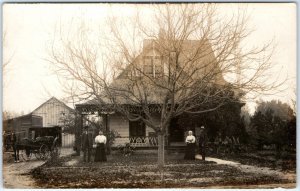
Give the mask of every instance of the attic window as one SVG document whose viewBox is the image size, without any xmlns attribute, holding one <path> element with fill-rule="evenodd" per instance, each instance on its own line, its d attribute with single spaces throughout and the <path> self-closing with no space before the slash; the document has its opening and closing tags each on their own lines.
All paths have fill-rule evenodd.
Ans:
<svg viewBox="0 0 300 191">
<path fill-rule="evenodd" d="M 144 62 L 144 73 L 147 75 L 153 75 L 153 65 L 152 58 L 150 57 L 145 57 Z"/>
<path fill-rule="evenodd" d="M 154 65 L 153 63 L 154 67 L 154 73 L 156 77 L 158 77 L 162 75 L 162 71 L 163 69 L 162 65 L 162 61 L 161 57 L 154 57 Z"/>
<path fill-rule="evenodd" d="M 157 77 L 161 76 L 163 72 L 162 61 L 161 57 L 159 56 L 145 56 L 144 59 L 144 66 L 143 70 L 145 74 L 150 76 Z"/>
</svg>

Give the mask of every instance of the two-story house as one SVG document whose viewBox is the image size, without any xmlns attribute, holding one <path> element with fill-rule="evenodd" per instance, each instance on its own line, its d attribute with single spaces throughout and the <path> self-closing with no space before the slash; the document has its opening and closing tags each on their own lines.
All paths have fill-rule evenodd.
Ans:
<svg viewBox="0 0 300 191">
<path fill-rule="evenodd" d="M 165 82 L 172 75 L 177 72 L 187 73 L 181 75 L 179 80 L 183 83 L 195 83 L 195 81 L 202 83 L 210 83 L 216 86 L 225 86 L 229 84 L 224 79 L 220 68 L 217 63 L 212 47 L 207 40 L 186 40 L 180 43 L 180 54 L 175 51 L 164 51 L 161 47 L 162 43 L 158 46 L 154 40 L 144 40 L 144 44 L 142 52 L 132 63 L 128 65 L 110 85 L 114 89 L 121 91 L 125 91 L 129 88 L 138 88 L 132 84 L 144 81 L 139 85 L 142 90 L 133 90 L 130 92 L 141 91 L 133 95 L 117 96 L 117 104 L 126 106 L 129 105 L 135 106 L 140 104 L 138 99 L 144 99 L 148 105 L 154 105 L 153 109 L 157 111 L 151 111 L 151 118 L 156 120 L 159 123 L 161 115 L 159 108 L 154 106 L 160 105 L 165 97 L 161 96 L 162 88 L 152 87 L 151 85 L 147 85 L 146 80 L 152 80 L 161 83 Z M 115 140 L 115 145 L 122 144 L 128 142 L 134 143 L 137 146 L 149 147 L 153 146 L 157 146 L 157 141 L 155 131 L 144 123 L 142 121 L 130 120 L 119 112 L 106 110 L 106 105 L 111 105 L 111 100 L 104 95 L 100 104 L 96 100 L 92 100 L 85 103 L 76 105 L 76 109 L 81 113 L 89 114 L 97 112 L 103 116 L 105 128 L 119 132 L 120 137 Z M 167 131 L 167 143 L 172 146 L 178 143 L 184 143 L 185 132 L 188 130 L 196 131 L 197 125 L 187 127 L 177 122 L 181 116 L 173 118 Z M 140 94 L 147 94 L 146 99 L 138 96 Z"/>
</svg>

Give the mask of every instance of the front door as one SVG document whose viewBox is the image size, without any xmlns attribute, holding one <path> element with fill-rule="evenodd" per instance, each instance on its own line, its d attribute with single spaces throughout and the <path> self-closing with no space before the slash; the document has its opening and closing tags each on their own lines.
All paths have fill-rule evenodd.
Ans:
<svg viewBox="0 0 300 191">
<path fill-rule="evenodd" d="M 145 141 L 144 137 L 146 136 L 145 125 L 142 121 L 129 121 L 129 131 L 130 143 L 138 143 L 136 142 L 143 143 Z"/>
<path fill-rule="evenodd" d="M 171 121 L 169 129 L 170 138 L 169 141 L 172 142 L 184 142 L 184 128 L 177 123 L 178 122 L 178 118 L 173 118 Z"/>
<path fill-rule="evenodd" d="M 132 137 L 145 137 L 145 124 L 141 121 L 129 121 L 129 136 Z"/>
</svg>

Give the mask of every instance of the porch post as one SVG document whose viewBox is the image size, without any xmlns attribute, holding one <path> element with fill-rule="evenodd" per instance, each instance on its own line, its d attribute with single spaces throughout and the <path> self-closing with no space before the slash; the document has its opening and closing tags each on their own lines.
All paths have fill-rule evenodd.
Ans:
<svg viewBox="0 0 300 191">
<path fill-rule="evenodd" d="M 75 123 L 76 123 L 75 128 L 75 144 L 74 148 L 76 152 L 76 155 L 80 156 L 81 144 L 81 135 L 83 123 L 83 116 L 81 112 L 81 110 L 79 110 L 79 114 L 76 114 Z"/>
<path fill-rule="evenodd" d="M 105 114 L 105 129 L 107 137 L 107 154 L 110 154 L 111 152 L 110 138 L 109 134 L 110 136 L 110 134 L 109 119 L 109 117 L 108 119 L 109 114 Z"/>
</svg>

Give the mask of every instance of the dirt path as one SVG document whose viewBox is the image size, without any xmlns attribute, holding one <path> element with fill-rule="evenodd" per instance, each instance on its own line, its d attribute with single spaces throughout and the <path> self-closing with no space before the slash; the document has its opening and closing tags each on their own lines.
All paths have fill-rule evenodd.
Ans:
<svg viewBox="0 0 300 191">
<path fill-rule="evenodd" d="M 17 163 L 12 163 L 4 164 L 3 167 L 3 186 L 6 188 L 37 188 L 34 184 L 34 180 L 28 175 L 30 171 L 31 170 L 43 164 L 46 161 L 40 161 L 36 160 L 36 161 L 23 162 Z"/>
<path fill-rule="evenodd" d="M 3 187 L 11 189 L 12 188 L 40 188 L 36 186 L 35 182 L 29 174 L 30 171 L 35 168 L 45 163 L 45 161 L 39 160 L 38 160 L 34 157 L 29 161 L 22 161 L 19 163 L 14 163 L 10 161 L 8 162 L 4 162 L 3 165 Z M 61 155 L 61 156 L 65 156 L 70 154 L 73 152 L 69 149 L 62 150 Z M 10 155 L 10 152 L 5 154 Z"/>
<path fill-rule="evenodd" d="M 281 179 L 292 181 L 296 181 L 296 174 L 294 173 L 289 173 L 287 172 L 285 173 L 278 170 L 273 170 L 267 167 L 260 167 L 249 165 L 244 165 L 237 162 L 229 161 L 216 158 L 206 157 L 206 160 L 215 162 L 218 164 L 223 164 L 233 166 L 239 168 L 241 171 L 246 172 L 261 174 L 273 176 L 277 176 L 283 178 Z M 201 155 L 196 155 L 196 159 L 202 160 L 201 159 Z"/>
</svg>

